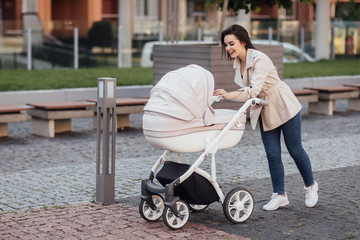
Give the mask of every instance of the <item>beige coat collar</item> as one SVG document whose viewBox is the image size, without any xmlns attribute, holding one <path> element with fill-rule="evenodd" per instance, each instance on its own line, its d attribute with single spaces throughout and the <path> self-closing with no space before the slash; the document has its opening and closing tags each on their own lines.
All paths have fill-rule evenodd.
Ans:
<svg viewBox="0 0 360 240">
<path fill-rule="evenodd" d="M 241 73 L 240 63 L 240 59 L 238 58 L 235 59 L 233 65 L 233 67 L 237 73 L 235 79 L 235 83 L 242 87 L 249 86 L 250 82 L 248 74 L 248 69 L 250 69 L 254 64 L 254 60 L 256 53 L 256 49 L 254 52 L 254 49 L 247 49 L 246 61 L 246 65 L 244 69 L 244 73 Z"/>
</svg>

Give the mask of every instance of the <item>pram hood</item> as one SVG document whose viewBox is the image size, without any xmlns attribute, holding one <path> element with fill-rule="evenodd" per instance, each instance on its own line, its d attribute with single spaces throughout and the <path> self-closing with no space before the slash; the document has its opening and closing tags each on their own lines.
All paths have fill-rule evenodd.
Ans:
<svg viewBox="0 0 360 240">
<path fill-rule="evenodd" d="M 214 111 L 211 106 L 214 87 L 214 79 L 212 74 L 207 70 L 197 65 L 194 64 L 169 72 L 163 76 L 157 84 L 151 90 L 149 100 L 144 108 L 144 113 L 149 112 L 161 114 L 184 121 L 203 120 L 198 122 L 202 122 L 204 126 L 212 125 L 214 120 Z M 151 127 L 151 123 L 143 123 L 146 128 Z"/>
</svg>

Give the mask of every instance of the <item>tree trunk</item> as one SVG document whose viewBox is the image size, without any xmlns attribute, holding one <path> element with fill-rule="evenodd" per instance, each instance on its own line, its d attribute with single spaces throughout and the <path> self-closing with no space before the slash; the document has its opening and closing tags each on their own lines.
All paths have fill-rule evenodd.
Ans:
<svg viewBox="0 0 360 240">
<path fill-rule="evenodd" d="M 222 14 L 221 18 L 219 31 L 218 36 L 219 42 L 220 40 L 221 34 L 224 28 L 226 17 L 227 11 L 229 0 L 224 0 L 223 8 L 222 10 Z"/>
</svg>

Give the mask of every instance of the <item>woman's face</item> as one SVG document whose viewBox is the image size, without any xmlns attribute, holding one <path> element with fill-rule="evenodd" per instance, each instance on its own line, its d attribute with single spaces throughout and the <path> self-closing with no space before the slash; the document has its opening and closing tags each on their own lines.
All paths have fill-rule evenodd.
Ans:
<svg viewBox="0 0 360 240">
<path fill-rule="evenodd" d="M 224 45 L 227 52 L 231 57 L 231 58 L 235 58 L 239 57 L 241 59 L 245 57 L 246 56 L 246 52 L 245 43 L 241 43 L 238 38 L 234 35 L 233 34 L 229 34 L 224 37 Z"/>
</svg>

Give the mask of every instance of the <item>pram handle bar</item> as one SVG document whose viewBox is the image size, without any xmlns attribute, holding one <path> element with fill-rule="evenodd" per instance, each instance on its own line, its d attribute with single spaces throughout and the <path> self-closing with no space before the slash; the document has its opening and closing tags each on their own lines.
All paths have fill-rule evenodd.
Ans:
<svg viewBox="0 0 360 240">
<path fill-rule="evenodd" d="M 224 99 L 224 98 L 219 95 L 215 96 L 212 96 L 212 103 L 217 102 L 219 102 Z"/>
<path fill-rule="evenodd" d="M 256 104 L 263 105 L 268 105 L 268 101 L 263 100 L 259 98 L 251 98 L 246 101 L 240 109 L 236 112 L 232 118 L 214 139 L 206 146 L 205 150 L 199 158 L 198 157 L 199 161 L 197 161 L 192 165 L 191 166 L 188 171 L 183 174 L 180 178 L 180 183 L 181 183 L 189 177 L 202 162 L 203 161 L 205 156 L 206 156 L 210 153 L 213 154 L 217 151 L 218 145 L 221 139 L 231 128 L 238 120 L 241 114 L 245 114 L 247 109 L 251 106 Z"/>
<path fill-rule="evenodd" d="M 205 149 L 205 150 L 204 154 L 213 153 L 217 152 L 217 144 L 220 140 L 230 129 L 236 122 L 239 119 L 240 115 L 246 113 L 246 110 L 251 106 L 253 106 L 257 104 L 265 106 L 269 104 L 269 102 L 265 100 L 263 100 L 259 98 L 251 98 L 246 101 L 242 106 L 235 114 L 232 118 L 226 125 L 222 131 L 216 136 L 214 140 L 209 143 Z M 188 174 L 186 173 L 183 175 L 186 176 Z"/>
<path fill-rule="evenodd" d="M 253 98 L 251 104 L 252 102 L 253 107 L 256 103 L 257 105 L 268 106 L 269 104 L 270 103 L 266 100 L 265 100 L 258 98 Z"/>
<path fill-rule="evenodd" d="M 266 100 L 265 100 L 258 98 L 252 98 L 254 99 L 250 99 L 252 100 L 251 105 L 255 106 L 254 105 L 256 104 L 264 106 L 268 106 L 269 104 L 270 103 Z M 219 102 L 224 99 L 224 98 L 219 95 L 217 96 L 213 96 L 212 99 L 212 103 L 217 102 Z M 237 102 L 239 101 L 233 100 L 227 100 L 229 101 L 233 101 Z"/>
</svg>

